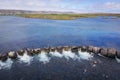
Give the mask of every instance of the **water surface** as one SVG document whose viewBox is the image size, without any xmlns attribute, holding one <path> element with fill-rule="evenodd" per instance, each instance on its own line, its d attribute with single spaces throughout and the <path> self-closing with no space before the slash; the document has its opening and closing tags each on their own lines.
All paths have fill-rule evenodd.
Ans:
<svg viewBox="0 0 120 80">
<path fill-rule="evenodd" d="M 72 45 L 91 45 L 103 47 L 113 47 L 115 48 L 120 49 L 120 19 L 104 18 L 100 17 L 94 18 L 86 18 L 71 20 L 57 20 L 39 19 L 25 18 L 21 17 L 9 16 L 0 16 L 0 52 L 4 52 L 12 50 L 17 50 L 25 48 L 33 48 L 42 47 L 53 46 Z"/>
<path fill-rule="evenodd" d="M 106 18 L 99 17 L 95 18 L 84 18 L 72 20 L 59 20 L 39 19 L 25 18 L 21 17 L 9 16 L 0 16 L 0 53 L 4 53 L 13 50 L 19 50 L 25 48 L 34 48 L 43 47 L 54 46 L 75 45 L 92 45 L 102 47 L 112 47 L 118 49 L 120 49 L 120 19 Z M 0 80 L 119 80 L 120 78 L 119 73 L 120 75 L 120 63 L 119 63 L 114 59 L 107 58 L 96 55 L 94 55 L 87 53 L 80 53 L 79 55 L 74 53 L 68 52 L 63 52 L 63 54 L 54 53 L 50 55 L 41 53 L 41 54 L 31 57 L 27 55 L 21 56 L 16 60 L 13 60 L 9 59 L 5 62 L 0 62 Z M 94 61 L 98 62 L 95 65 Z"/>
</svg>

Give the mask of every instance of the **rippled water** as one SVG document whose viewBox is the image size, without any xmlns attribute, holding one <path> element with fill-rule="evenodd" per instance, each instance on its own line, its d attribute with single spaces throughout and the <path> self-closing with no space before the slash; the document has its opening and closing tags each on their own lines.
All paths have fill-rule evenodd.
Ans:
<svg viewBox="0 0 120 80">
<path fill-rule="evenodd" d="M 73 53 L 70 51 L 63 51 L 63 53 L 62 54 L 57 52 L 50 52 L 49 54 L 44 52 L 41 53 L 41 54 L 33 56 L 28 56 L 26 53 L 22 56 L 18 56 L 18 58 L 17 60 L 13 60 L 9 59 L 5 62 L 1 62 L 0 60 L 0 80 L 82 80 L 80 79 L 84 80 L 88 79 L 93 80 L 107 80 L 105 79 L 112 80 L 119 80 L 120 76 L 119 77 L 120 71 L 120 67 L 119 69 L 120 64 L 114 59 L 105 58 L 103 57 L 92 54 L 86 53 L 88 52 L 83 52 L 79 51 L 78 53 Z M 96 61 L 96 63 L 93 62 Z"/>
<path fill-rule="evenodd" d="M 103 17 L 91 18 L 85 18 L 73 20 L 58 20 L 38 19 L 24 18 L 20 17 L 10 16 L 0 16 L 0 53 L 9 52 L 7 51 L 15 50 L 19 50 L 25 48 L 34 48 L 52 46 L 73 45 L 91 45 L 103 47 L 112 47 L 118 49 L 120 49 L 120 19 L 102 18 Z M 119 73 L 120 75 L 120 64 L 120 60 L 118 59 L 112 59 L 103 57 L 96 55 L 90 54 L 86 52 L 73 53 L 70 51 L 63 51 L 63 53 L 62 54 L 57 52 L 50 52 L 49 55 L 47 53 L 43 52 L 41 54 L 34 56 L 28 56 L 25 51 L 24 56 L 18 56 L 18 60 L 13 60 L 9 59 L 5 62 L 0 61 L 0 80 L 119 80 L 120 78 Z"/>
<path fill-rule="evenodd" d="M 0 50 L 1 52 L 5 52 L 11 50 L 17 50 L 25 48 L 34 48 L 51 46 L 74 45 L 91 45 L 103 47 L 113 47 L 119 49 L 120 49 L 120 19 L 112 19 L 110 18 L 106 19 L 101 17 L 93 18 L 85 18 L 73 20 L 57 20 L 39 19 L 35 19 L 18 17 L 10 16 L 0 16 Z"/>
<path fill-rule="evenodd" d="M 80 51 L 77 53 L 73 53 L 70 51 L 63 51 L 63 53 L 55 52 L 50 52 L 49 54 L 44 52 L 41 53 L 41 54 L 33 56 L 28 56 L 26 52 L 25 52 L 23 56 L 18 56 L 18 58 L 17 60 L 13 60 L 9 59 L 5 62 L 1 62 L 0 60 L 0 79 L 3 80 L 27 80 L 25 79 L 34 80 L 71 80 L 79 80 L 83 79 L 84 80 L 88 79 L 97 80 L 107 80 L 105 79 L 112 80 L 119 80 L 120 76 L 119 77 L 120 69 L 119 67 L 120 65 L 115 59 L 111 59 L 102 57 L 92 54 L 86 52 L 82 52 Z M 93 62 L 96 61 L 96 63 Z"/>
</svg>

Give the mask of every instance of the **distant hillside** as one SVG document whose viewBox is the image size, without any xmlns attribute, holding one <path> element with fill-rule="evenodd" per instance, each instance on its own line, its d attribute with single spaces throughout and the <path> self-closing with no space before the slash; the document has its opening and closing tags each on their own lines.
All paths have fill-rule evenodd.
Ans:
<svg viewBox="0 0 120 80">
<path fill-rule="evenodd" d="M 101 16 L 104 17 L 111 16 L 114 17 L 112 16 L 116 17 L 113 19 L 120 18 L 120 14 L 110 13 L 80 13 L 68 12 L 64 12 L 50 11 L 34 11 L 20 10 L 0 10 L 0 15 L 12 15 L 28 18 L 42 18 L 47 19 L 62 20 L 68 20 L 80 18 L 88 18 Z"/>
<path fill-rule="evenodd" d="M 51 11 L 35 11 L 21 10 L 8 10 L 0 9 L 0 14 L 70 14 L 74 12 L 65 12 Z"/>
</svg>

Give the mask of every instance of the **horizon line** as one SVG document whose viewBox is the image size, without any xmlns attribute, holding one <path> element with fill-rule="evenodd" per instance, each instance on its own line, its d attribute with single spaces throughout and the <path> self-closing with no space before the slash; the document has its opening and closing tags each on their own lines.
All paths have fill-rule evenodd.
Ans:
<svg viewBox="0 0 120 80">
<path fill-rule="evenodd" d="M 25 11 L 38 12 L 56 12 L 67 13 L 80 14 L 120 14 L 119 12 L 84 12 L 72 11 L 63 11 L 51 10 L 43 10 L 45 11 L 41 10 L 31 10 L 27 9 L 29 10 L 23 9 L 3 9 L 1 8 L 0 10 L 11 10 L 15 11 L 13 10 L 20 11 Z"/>
</svg>

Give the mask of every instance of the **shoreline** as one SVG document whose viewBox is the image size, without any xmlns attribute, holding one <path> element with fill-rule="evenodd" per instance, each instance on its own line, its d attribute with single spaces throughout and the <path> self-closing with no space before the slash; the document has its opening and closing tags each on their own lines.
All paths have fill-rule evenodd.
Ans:
<svg viewBox="0 0 120 80">
<path fill-rule="evenodd" d="M 104 17 L 117 17 L 113 19 L 115 19 L 120 18 L 120 14 L 17 14 L 14 16 L 18 16 L 26 18 L 31 18 L 44 19 L 58 20 L 71 20 L 83 18 L 93 18 L 101 16 Z"/>
<path fill-rule="evenodd" d="M 120 14 L 0 14 L 0 16 L 17 16 L 27 18 L 32 18 L 41 19 L 45 19 L 58 20 L 71 20 L 83 18 L 92 18 L 99 17 L 100 16 L 104 18 L 109 17 L 111 17 L 111 19 L 115 19 L 120 18 Z"/>
</svg>

